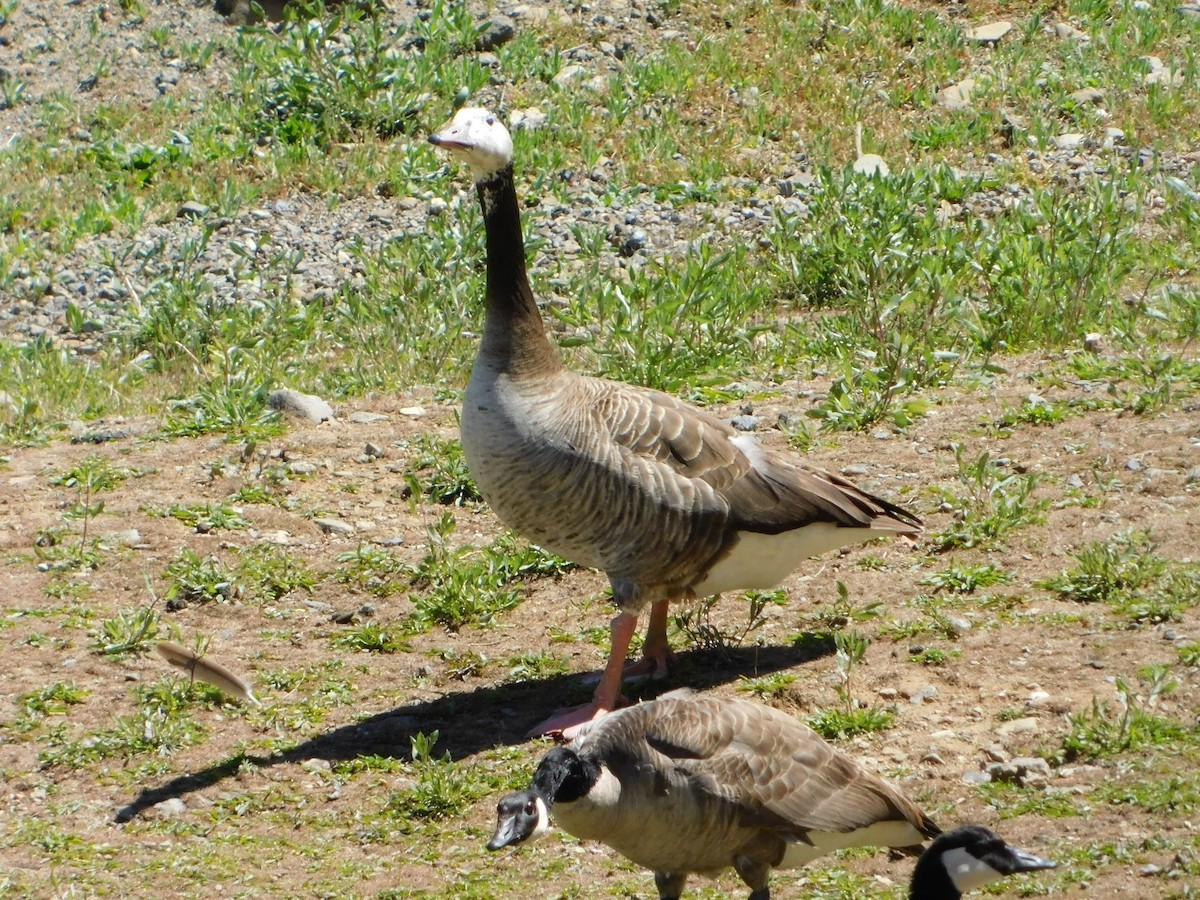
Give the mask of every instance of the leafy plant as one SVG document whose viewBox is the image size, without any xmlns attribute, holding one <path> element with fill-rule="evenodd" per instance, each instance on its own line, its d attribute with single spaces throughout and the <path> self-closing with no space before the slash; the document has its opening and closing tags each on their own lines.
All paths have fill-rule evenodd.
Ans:
<svg viewBox="0 0 1200 900">
<path fill-rule="evenodd" d="M 168 508 L 164 514 L 178 520 L 188 526 L 205 533 L 214 529 L 241 529 L 247 524 L 240 510 L 225 504 L 199 503 L 197 504 L 177 504 Z"/>
<path fill-rule="evenodd" d="M 132 653 L 148 652 L 151 643 L 157 640 L 164 629 L 159 620 L 159 614 L 154 605 L 147 605 L 128 610 L 123 610 L 113 617 L 103 621 L 98 630 L 94 632 L 91 646 L 104 656 L 121 656 Z"/>
<path fill-rule="evenodd" d="M 389 654 L 399 651 L 407 652 L 410 648 L 393 632 L 376 623 L 367 623 L 337 637 L 335 641 L 336 646 L 351 650 Z"/>
<path fill-rule="evenodd" d="M 1153 711 L 1159 698 L 1175 691 L 1179 685 L 1165 666 L 1150 666 L 1139 672 L 1139 681 L 1147 687 L 1145 696 L 1140 695 L 1137 686 L 1121 675 L 1116 678 L 1117 708 L 1113 709 L 1111 704 L 1094 698 L 1089 712 L 1071 714 L 1068 718 L 1069 730 L 1062 743 L 1061 754 L 1066 761 L 1104 759 L 1123 753 L 1171 746 L 1189 736 L 1196 737 L 1195 730 L 1176 721 L 1156 715 Z"/>
<path fill-rule="evenodd" d="M 429 734 L 418 733 L 411 736 L 413 781 L 411 788 L 393 793 L 388 801 L 388 811 L 406 820 L 435 821 L 461 815 L 482 792 L 486 785 L 474 765 L 455 764 L 447 753 L 435 758 L 433 751 L 440 737 L 439 732 L 435 731 Z"/>
<path fill-rule="evenodd" d="M 832 708 L 824 709 L 808 719 L 808 725 L 827 739 L 851 737 L 858 734 L 884 730 L 895 722 L 895 713 L 882 707 L 861 705 L 854 697 L 852 679 L 855 668 L 864 658 L 869 642 L 865 636 L 854 630 L 835 632 L 834 637 L 836 649 L 837 673 L 840 683 L 836 690 L 842 705 L 840 709 Z"/>
<path fill-rule="evenodd" d="M 988 587 L 1009 582 L 1012 576 L 990 563 L 976 566 L 962 565 L 954 562 L 945 570 L 923 577 L 919 584 L 933 586 L 936 591 L 948 591 L 959 594 L 972 593 L 982 587 Z"/>
<path fill-rule="evenodd" d="M 1041 523 L 1050 500 L 1032 497 L 1039 481 L 1034 474 L 1014 474 L 1003 477 L 997 477 L 995 463 L 988 451 L 983 451 L 973 460 L 966 460 L 964 446 L 956 443 L 954 451 L 959 481 L 969 490 L 967 495 L 950 497 L 950 501 L 955 507 L 955 521 L 930 537 L 934 548 L 938 552 L 954 548 L 992 547 L 998 545 L 1008 533 L 1019 528 Z"/>
<path fill-rule="evenodd" d="M 1130 530 L 1114 536 L 1107 541 L 1088 544 L 1073 554 L 1077 562 L 1075 568 L 1059 576 L 1040 582 L 1041 586 L 1053 591 L 1065 599 L 1083 602 L 1104 602 L 1139 589 L 1158 578 L 1166 569 L 1166 561 L 1154 553 L 1154 545 L 1148 533 Z"/>
</svg>

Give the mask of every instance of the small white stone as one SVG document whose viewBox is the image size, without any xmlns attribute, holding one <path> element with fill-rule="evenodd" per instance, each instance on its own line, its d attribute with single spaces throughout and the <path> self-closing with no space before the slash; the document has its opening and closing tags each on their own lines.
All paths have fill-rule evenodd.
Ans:
<svg viewBox="0 0 1200 900">
<path fill-rule="evenodd" d="M 936 93 L 934 99 L 935 104 L 946 109 L 960 109 L 969 106 L 971 93 L 976 85 L 975 79 L 968 78 L 947 86 Z"/>
<path fill-rule="evenodd" d="M 1055 145 L 1058 149 L 1067 150 L 1077 148 L 1083 144 L 1085 140 L 1085 135 L 1078 133 L 1070 133 L 1057 136 L 1053 139 Z"/>
<path fill-rule="evenodd" d="M 968 39 L 981 43 L 996 43 L 1006 35 L 1013 27 L 1009 21 L 1001 21 L 968 29 L 965 34 Z"/>
</svg>

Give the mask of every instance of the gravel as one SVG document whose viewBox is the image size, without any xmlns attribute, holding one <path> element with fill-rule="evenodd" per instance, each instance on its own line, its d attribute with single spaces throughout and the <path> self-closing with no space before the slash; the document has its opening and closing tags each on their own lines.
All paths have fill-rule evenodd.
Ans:
<svg viewBox="0 0 1200 900">
<path fill-rule="evenodd" d="M 302 193 L 281 197 L 225 217 L 202 203 L 185 202 L 167 218 L 149 222 L 132 235 L 113 233 L 89 237 L 49 261 L 16 260 L 9 285 L 0 290 L 0 332 L 19 342 L 50 335 L 77 353 L 94 353 L 105 338 L 131 325 L 156 281 L 173 274 L 207 233 L 203 251 L 189 265 L 226 302 L 255 303 L 264 299 L 282 276 L 290 276 L 295 296 L 317 303 L 365 286 L 361 255 L 376 253 L 390 242 L 424 234 L 428 221 L 477 202 L 464 174 L 448 202 L 416 182 L 408 194 L 396 197 L 360 196 L 331 204 L 331 197 Z M 712 186 L 715 196 L 738 198 L 714 203 L 657 200 L 649 184 L 616 184 L 613 161 L 601 158 L 590 171 L 566 170 L 557 174 L 558 193 L 545 193 L 536 208 L 526 211 L 528 225 L 542 242 L 533 270 L 570 266 L 582 251 L 574 235 L 578 226 L 599 227 L 610 237 L 598 266 L 609 273 L 638 268 L 650 261 L 682 257 L 700 242 L 721 247 L 760 240 L 776 215 L 804 217 L 816 187 L 804 152 L 784 146 L 771 161 L 776 174 L 761 180 L 726 178 Z M 151 37 L 155 29 L 170 29 L 175 46 L 207 39 L 228 24 L 207 4 L 150 4 L 139 23 L 108 10 L 21 4 L 3 32 L 9 43 L 5 70 L 26 82 L 29 101 L 0 112 L 0 145 L 39 138 L 38 101 L 67 86 L 73 91 L 98 70 L 88 60 L 108 60 L 89 92 L 75 95 L 81 107 L 121 98 L 148 101 L 168 90 L 183 98 L 230 89 L 230 69 L 218 60 L 200 70 L 163 57 Z M 563 54 L 569 62 L 556 75 L 564 91 L 602 90 L 625 56 L 647 53 L 666 42 L 692 40 L 684 25 L 637 1 L 630 3 L 596 3 L 578 16 L 587 41 Z M 1031 172 L 1071 189 L 1107 172 L 1111 152 L 1157 165 L 1164 178 L 1186 177 L 1200 154 L 1169 156 L 1124 146 L 1115 134 L 1105 136 L 1106 147 L 1082 134 L 1063 134 L 1046 150 L 1017 145 L 1008 153 L 967 160 L 962 169 L 984 177 L 1003 170 L 1018 156 Z M 488 14 L 475 53 L 489 54 L 519 32 L 562 14 L 557 4 L 546 1 L 499 5 Z M 962 203 L 945 203 L 947 217 L 992 217 L 1029 198 L 1030 188 L 1012 183 L 973 194 Z M 515 128 L 538 129 L 553 124 L 548 111 L 533 107 L 511 113 Z M 969 105 L 969 77 L 939 94 L 946 105 Z M 1178 75 L 1152 56 L 1146 61 L 1153 77 L 1169 83 Z M 295 258 L 294 272 L 268 271 L 267 259 Z M 69 139 L 84 146 L 94 141 L 88 129 L 76 128 Z M 976 41 L 1002 40 L 1000 27 L 978 31 Z M 66 313 L 72 304 L 82 316 L 83 327 L 69 328 Z M 413 7 L 398 3 L 385 14 L 401 18 L 415 14 Z M 552 286 L 541 281 L 541 293 L 553 302 Z"/>
</svg>

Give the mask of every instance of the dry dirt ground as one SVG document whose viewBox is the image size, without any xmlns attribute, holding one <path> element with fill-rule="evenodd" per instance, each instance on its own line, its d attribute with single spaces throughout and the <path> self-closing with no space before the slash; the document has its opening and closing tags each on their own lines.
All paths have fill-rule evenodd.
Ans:
<svg viewBox="0 0 1200 900">
<path fill-rule="evenodd" d="M 813 449 L 809 459 L 830 469 L 865 463 L 864 485 L 905 499 L 934 532 L 948 524 L 937 489 L 962 493 L 950 443 L 962 442 L 971 458 L 984 449 L 1042 480 L 1036 496 L 1063 501 L 1072 474 L 1103 499 L 1097 508 L 1051 507 L 1044 523 L 1014 532 L 1004 550 L 931 555 L 925 545 L 877 544 L 805 565 L 786 584 L 789 598 L 751 638 L 760 645 L 729 656 L 679 643 L 680 661 L 665 685 L 644 686 L 638 697 L 684 683 L 731 695 L 740 678 L 785 669 L 799 677 L 777 702 L 805 714 L 836 703 L 833 659 L 796 651 L 788 636 L 814 628 L 814 613 L 834 603 L 840 579 L 858 607 L 881 600 L 885 615 L 854 626 L 874 638 L 852 688 L 861 700 L 895 704 L 895 728 L 845 743 L 854 755 L 898 780 L 945 823 L 999 820 L 963 775 L 982 768 L 995 744 L 1014 756 L 1059 744 L 1068 714 L 1116 697 L 1112 680 L 1153 662 L 1176 663 L 1176 642 L 1200 635 L 1195 609 L 1168 626 L 1130 627 L 1104 607 L 1057 600 L 1035 583 L 1068 567 L 1070 551 L 1129 528 L 1152 531 L 1165 558 L 1195 559 L 1200 522 L 1195 486 L 1184 482 L 1199 457 L 1200 413 L 1193 407 L 1147 418 L 1109 411 L 1074 416 L 1054 427 L 1021 426 L 1007 435 L 990 427 L 1029 392 L 1025 374 L 1053 364 L 1028 358 L 989 393 L 947 394 L 904 436 L 845 435 Z M 4 559 L 5 718 L 14 715 L 14 697 L 65 680 L 91 693 L 63 717 L 69 734 L 90 734 L 135 711 L 133 684 L 158 680 L 167 668 L 154 654 L 110 660 L 89 649 L 89 633 L 120 610 L 146 605 L 163 590 L 162 569 L 185 546 L 232 561 L 240 548 L 281 532 L 316 572 L 329 572 L 339 554 L 374 540 L 404 538 L 394 552 L 415 563 L 426 553 L 427 527 L 447 508 L 403 500 L 417 432 L 455 436 L 454 411 L 420 395 L 355 403 L 335 424 L 299 425 L 242 460 L 243 448 L 215 439 L 165 441 L 133 436 L 96 446 L 63 443 L 13 451 L 0 472 L 0 551 Z M 600 575 L 577 571 L 525 583 L 522 604 L 491 627 L 429 632 L 411 639 L 411 651 L 382 655 L 335 649 L 334 639 L 355 626 L 335 624 L 331 614 L 374 604 L 373 622 L 396 624 L 412 609 L 405 591 L 380 601 L 327 578 L 312 594 L 296 592 L 268 605 L 218 601 L 163 613 L 163 623 L 212 638 L 212 654 L 255 678 L 265 705 L 296 709 L 303 697 L 262 684 L 261 674 L 344 661 L 351 695 L 318 725 L 229 708 L 196 712 L 210 732 L 205 743 L 172 754 L 169 773 L 133 781 L 120 760 L 75 771 L 39 767 L 40 740 L 0 744 L 8 817 L 53 814 L 63 828 L 141 867 L 137 885 L 111 872 L 117 896 L 169 896 L 182 889 L 163 857 L 169 839 L 138 824 L 158 815 L 152 804 L 177 796 L 199 817 L 234 792 L 269 798 L 276 791 L 304 799 L 294 818 L 298 830 L 324 807 L 372 808 L 404 778 L 356 778 L 332 792 L 322 764 L 361 756 L 406 757 L 411 733 L 440 731 L 443 749 L 464 762 L 508 745 L 522 761 L 543 749 L 523 739 L 523 730 L 581 690 L 572 676 L 505 684 L 509 658 L 527 653 L 567 654 L 574 670 L 594 669 L 604 653 L 590 642 L 556 640 L 609 619 Z M 372 854 L 390 859 L 375 878 L 343 886 L 345 896 L 371 896 L 390 887 L 447 892 L 501 862 L 483 852 L 494 797 L 484 797 L 470 809 L 468 826 L 430 855 L 421 836 L 383 848 L 349 838 L 306 847 L 303 830 L 287 835 L 270 861 L 250 852 L 241 871 L 214 874 L 212 883 L 262 896 L 312 896 L 306 874 L 310 854 L 354 862 Z M 1083 891 L 1090 897 L 1156 896 L 1187 883 L 1143 876 L 1145 863 L 1170 869 L 1173 854 L 1151 850 L 1157 838 L 1186 839 L 1196 826 L 1168 812 L 1152 815 L 1109 803 L 1089 805 L 1086 796 L 1109 778 L 1137 779 L 1124 765 L 1062 769 L 1050 782 L 1087 813 L 1059 819 L 1030 814 L 998 823 L 1014 842 L 1048 854 L 1103 841 L 1131 850 L 1127 863 L 1100 865 Z M 34 546 L 40 530 L 60 525 L 76 494 L 51 480 L 95 452 L 141 473 L 104 495 L 105 509 L 89 526 L 95 536 L 137 528 L 137 545 L 104 552 L 100 566 L 84 576 L 88 617 L 62 614 L 73 603 L 46 597 L 53 576 L 38 569 Z M 921 616 L 905 602 L 925 591 L 919 579 L 950 564 L 993 562 L 1014 580 L 955 602 L 954 613 L 973 624 L 960 638 L 888 639 L 880 629 Z M 312 462 L 316 474 L 286 484 L 295 508 L 242 504 L 249 528 L 201 533 L 154 513 L 173 503 L 221 502 L 277 460 Z M 548 897 L 578 885 L 609 886 L 567 896 L 649 896 L 650 878 L 623 870 L 610 853 L 577 852 L 568 868 L 546 866 L 569 851 L 552 841 L 502 862 L 537 878 Z M 74 873 L 46 868 L 47 847 L 35 844 L 4 849 L 0 862 L 22 882 L 66 895 Z M 222 817 L 202 840 L 234 845 L 239 837 L 279 830 L 279 817 Z M 486 508 L 458 508 L 456 541 L 482 546 L 499 532 Z M 1195 672 L 1175 667 L 1183 684 L 1157 711 L 1189 723 L 1200 710 Z M 902 881 L 908 866 L 879 856 L 839 864 Z M 908 659 L 915 641 L 961 651 L 941 666 L 923 666 Z M 347 538 L 325 535 L 305 514 L 318 509 L 357 527 Z M 745 617 L 745 603 L 729 596 L 715 610 L 713 622 L 732 631 Z M 155 422 L 105 422 L 99 428 L 152 435 Z M 781 412 L 802 413 L 807 400 L 756 409 L 769 423 Z M 353 409 L 380 412 L 388 418 L 370 426 L 346 422 Z M 297 741 L 289 753 L 253 752 L 279 737 Z M 1032 720 L 1004 735 L 1001 710 Z M 465 674 L 461 662 L 472 652 L 491 662 Z M 236 752 L 247 749 L 258 765 L 229 765 Z M 1063 401 L 1081 394 L 1070 384 L 1046 398 Z M 367 442 L 385 449 L 383 458 L 362 461 Z M 922 703 L 905 699 L 928 685 L 937 693 Z M 802 896 L 784 877 L 780 896 Z M 761 438 L 778 446 L 784 438 L 772 429 Z M 420 418 L 399 412 L 416 404 L 426 409 Z M 742 890 L 728 878 L 721 886 L 737 897 Z"/>
<path fill-rule="evenodd" d="M 166 611 L 164 569 L 185 547 L 233 563 L 240 549 L 274 538 L 321 575 L 336 569 L 338 555 L 381 540 L 410 564 L 426 555 L 429 528 L 447 508 L 406 498 L 418 433 L 455 437 L 455 410 L 418 391 L 409 396 L 356 400 L 331 425 L 292 424 L 284 436 L 250 449 L 215 438 L 160 440 L 155 421 L 89 423 L 88 430 L 126 433 L 113 441 L 6 450 L 0 460 L 0 648 L 0 757 L 4 818 L 0 828 L 0 896 L 379 896 L 462 896 L 512 896 L 479 888 L 501 867 L 523 874 L 525 896 L 651 897 L 652 881 L 602 848 L 552 841 L 496 858 L 484 852 L 495 795 L 481 797 L 460 821 L 371 841 L 368 820 L 408 779 L 392 772 L 335 780 L 329 765 L 360 758 L 407 759 L 412 734 L 439 731 L 442 748 L 460 763 L 527 768 L 544 747 L 523 733 L 561 703 L 587 696 L 574 673 L 597 668 L 605 654 L 580 631 L 608 625 L 603 577 L 578 570 L 521 584 L 522 603 L 487 628 L 435 629 L 408 639 L 410 650 L 384 655 L 339 649 L 335 640 L 357 626 L 333 621 L 372 605 L 366 621 L 395 626 L 413 609 L 408 589 L 380 599 L 329 578 L 272 603 L 214 602 Z M 1200 465 L 1200 406 L 1186 400 L 1144 417 L 1109 409 L 1074 415 L 1051 427 L 993 425 L 1035 388 L 1049 401 L 1084 400 L 1086 385 L 1033 383 L 1033 373 L 1062 367 L 1062 359 L 1015 359 L 993 387 L 931 396 L 932 411 L 901 435 L 849 434 L 820 442 L 808 459 L 836 471 L 855 465 L 855 481 L 908 504 L 934 533 L 951 523 L 941 492 L 964 494 L 951 446 L 960 442 L 970 460 L 984 450 L 1041 479 L 1035 496 L 1051 501 L 1043 522 L 1009 534 L 999 549 L 933 554 L 927 542 L 878 544 L 807 563 L 785 584 L 788 598 L 736 653 L 695 646 L 676 634 L 679 660 L 668 680 L 630 691 L 641 698 L 684 684 L 731 696 L 743 678 L 785 671 L 798 677 L 775 703 L 805 715 L 838 704 L 834 658 L 797 649 L 790 637 L 824 625 L 843 581 L 856 608 L 881 601 L 883 616 L 852 624 L 872 640 L 851 687 L 857 700 L 896 707 L 894 728 L 842 743 L 857 759 L 900 782 L 947 827 L 969 820 L 994 825 L 1017 845 L 1062 859 L 1080 847 L 1111 845 L 1094 863 L 1071 862 L 1078 883 L 1053 882 L 1065 894 L 1102 898 L 1153 897 L 1200 888 L 1200 880 L 1165 847 L 1195 846 L 1197 824 L 1176 812 L 1088 801 L 1107 781 L 1129 783 L 1177 764 L 1166 751 L 1148 750 L 1143 760 L 1058 768 L 1047 789 L 1063 792 L 1076 814 L 1049 818 L 1044 807 L 1005 820 L 963 776 L 983 769 L 997 748 L 1010 757 L 1059 747 L 1070 715 L 1118 698 L 1113 681 L 1154 663 L 1170 663 L 1181 686 L 1155 712 L 1192 725 L 1200 712 L 1197 671 L 1178 664 L 1177 645 L 1200 638 L 1200 614 L 1192 606 L 1171 623 L 1134 626 L 1108 607 L 1061 601 L 1037 583 L 1072 566 L 1071 551 L 1130 529 L 1150 531 L 1163 558 L 1195 562 L 1200 552 L 1200 487 L 1187 476 Z M 96 629 L 119 613 L 152 604 L 185 641 L 208 635 L 212 655 L 254 679 L 264 710 L 228 706 L 193 711 L 207 736 L 154 769 L 143 756 L 72 768 L 41 765 L 50 725 L 68 740 L 99 732 L 137 711 L 135 689 L 169 673 L 153 653 L 109 659 L 90 648 Z M 77 541 L 82 523 L 63 517 L 78 501 L 76 491 L 53 482 L 92 452 L 140 473 L 103 494 L 104 510 L 88 525 L 91 536 L 108 536 L 97 567 L 76 577 L 83 599 L 50 596 L 61 575 L 42 569 L 36 544 L 44 530 L 68 526 Z M 958 637 L 890 638 L 889 627 L 923 617 L 911 600 L 932 589 L 919 581 L 951 564 L 996 564 L 1012 581 L 953 599 L 950 613 L 971 623 Z M 240 488 L 266 485 L 265 472 L 296 461 L 312 463 L 313 474 L 281 485 L 289 506 L 238 504 L 249 526 L 201 534 L 160 512 L 170 505 L 223 501 Z M 87 694 L 27 740 L 15 726 L 22 696 L 58 682 L 71 682 Z M 24 2 L 28 28 L 86 41 L 87 5 Z M 35 94 L 74 84 L 92 69 L 94 58 L 62 53 L 51 69 L 21 69 Z M 779 413 L 802 417 L 819 385 L 794 385 L 762 408 L 764 443 L 780 446 Z M 349 685 L 340 700 L 271 686 L 267 674 L 306 670 L 335 675 Z M 144 62 L 128 53 L 115 57 L 93 100 L 123 89 L 154 93 Z M 510 658 L 540 652 L 567 657 L 572 673 L 523 682 L 509 680 Z M 482 546 L 500 531 L 485 507 L 453 508 L 456 542 Z M 893 882 L 905 880 L 911 864 L 877 855 L 827 863 Z M 745 619 L 746 603 L 731 595 L 713 609 L 712 625 L 734 632 Z M 148 20 L 192 32 L 198 17 L 159 3 Z M 916 643 L 960 652 L 936 667 L 909 660 Z M 777 876 L 780 898 L 804 896 L 812 872 Z M 349 536 L 328 535 L 311 520 L 314 510 L 352 526 Z M 82 842 L 95 847 L 86 873 L 66 860 Z M 379 412 L 387 418 L 369 426 L 348 421 L 351 411 Z M 154 804 L 182 798 L 187 810 L 171 819 Z M 726 876 L 718 888 L 740 898 L 742 886 Z M 1080 493 L 1098 499 L 1094 507 L 1068 502 Z M 363 461 L 368 441 L 386 452 Z M 229 797 L 248 797 L 245 808 L 229 809 Z M 131 547 L 117 533 L 137 530 Z"/>
</svg>

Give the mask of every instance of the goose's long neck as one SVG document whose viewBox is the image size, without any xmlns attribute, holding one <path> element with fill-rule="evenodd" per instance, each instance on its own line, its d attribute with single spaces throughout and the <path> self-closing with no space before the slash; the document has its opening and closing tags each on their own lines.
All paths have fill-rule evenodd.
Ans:
<svg viewBox="0 0 1200 900">
<path fill-rule="evenodd" d="M 497 173 L 476 183 L 485 225 L 487 254 L 486 317 L 481 353 L 492 364 L 513 375 L 538 375 L 560 368 L 561 364 L 549 341 L 526 273 L 523 236 L 512 168 L 511 164 Z"/>
</svg>

